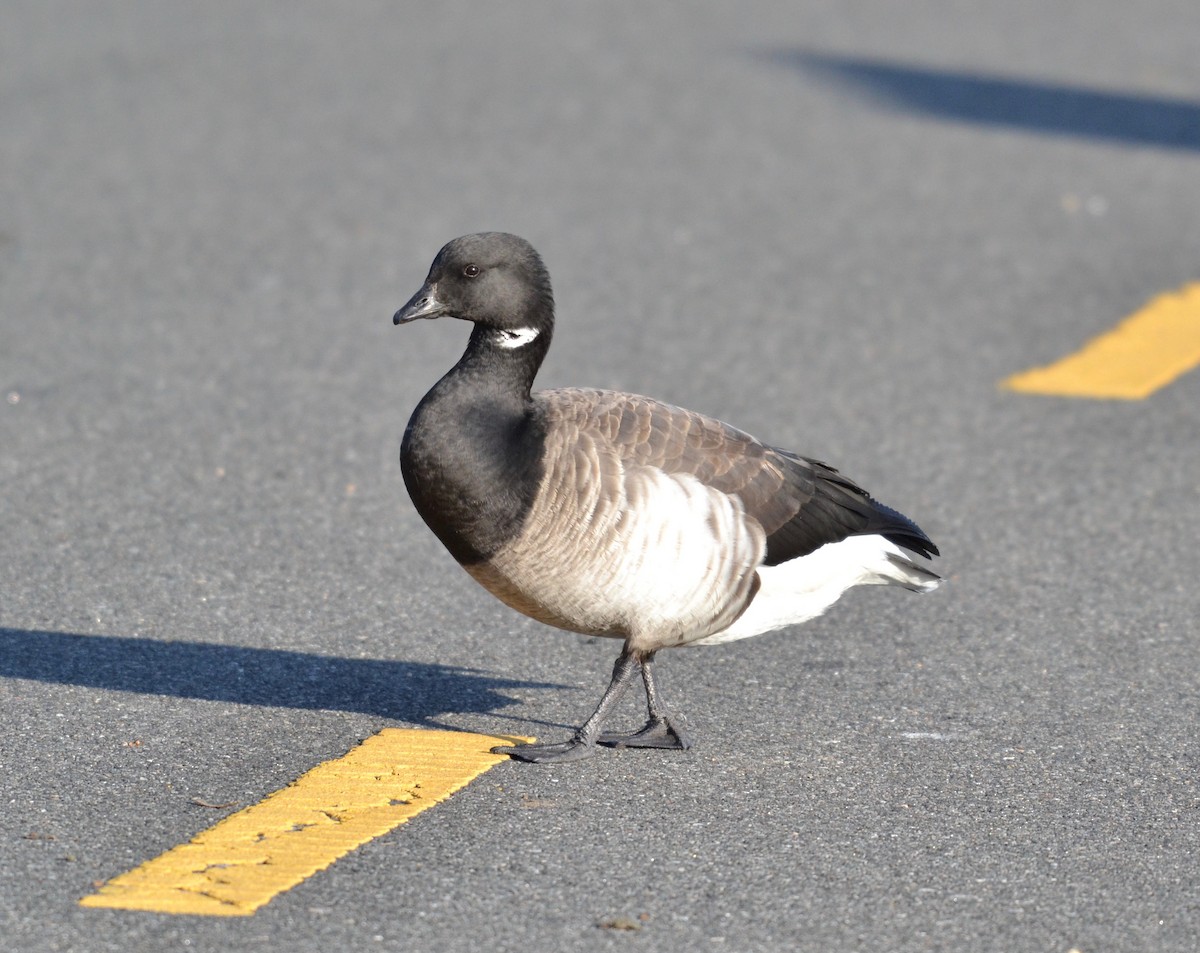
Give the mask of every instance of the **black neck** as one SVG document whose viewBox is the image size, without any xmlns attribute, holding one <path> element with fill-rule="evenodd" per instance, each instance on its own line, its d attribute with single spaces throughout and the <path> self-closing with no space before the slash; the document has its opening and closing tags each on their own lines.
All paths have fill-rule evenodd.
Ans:
<svg viewBox="0 0 1200 953">
<path fill-rule="evenodd" d="M 548 328 L 531 341 L 519 347 L 506 347 L 501 343 L 503 332 L 477 325 L 473 327 L 467 348 L 454 368 L 443 378 L 443 382 L 468 383 L 485 391 L 506 402 L 515 399 L 523 403 L 529 402 L 533 381 L 546 355 L 550 342 L 551 332 Z"/>
<path fill-rule="evenodd" d="M 550 328 L 520 347 L 504 348 L 499 332 L 476 325 L 462 358 L 420 402 L 406 429 L 401 456 L 405 481 L 419 513 L 460 563 L 474 563 L 486 558 L 519 530 L 528 512 L 541 479 L 545 429 L 531 398 L 531 385 L 549 346 Z"/>
</svg>

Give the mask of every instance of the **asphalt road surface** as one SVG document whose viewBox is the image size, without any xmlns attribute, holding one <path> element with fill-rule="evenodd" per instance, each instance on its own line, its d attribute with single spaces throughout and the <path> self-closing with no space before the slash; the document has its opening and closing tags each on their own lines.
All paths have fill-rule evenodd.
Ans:
<svg viewBox="0 0 1200 953">
<path fill-rule="evenodd" d="M 0 947 L 21 952 L 432 950 L 1191 951 L 1199 947 L 1200 371 L 1140 401 L 1066 400 L 1009 392 L 998 381 L 1072 352 L 1159 294 L 1200 279 L 1200 8 L 1194 2 L 814 3 L 7 3 L 0 7 L 0 502 Z M 348 855 L 247 918 L 201 917 L 80 908 L 81 896 L 229 814 L 197 803 L 247 806 L 389 725 L 561 737 L 592 708 L 608 675 L 616 645 L 549 630 L 498 605 L 455 566 L 409 505 L 396 459 L 413 405 L 463 349 L 467 328 L 451 321 L 394 329 L 390 322 L 446 239 L 483 228 L 517 232 L 541 249 L 555 282 L 560 324 L 539 384 L 625 388 L 713 414 L 777 444 L 828 460 L 916 520 L 941 545 L 946 586 L 931 596 L 859 589 L 809 626 L 727 646 L 663 653 L 663 687 L 697 742 L 690 753 L 619 751 L 562 767 L 501 763 L 446 802 Z"/>
</svg>

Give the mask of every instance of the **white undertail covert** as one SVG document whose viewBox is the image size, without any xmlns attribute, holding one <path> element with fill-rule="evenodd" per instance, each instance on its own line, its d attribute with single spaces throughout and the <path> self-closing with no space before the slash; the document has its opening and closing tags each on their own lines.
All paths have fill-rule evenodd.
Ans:
<svg viewBox="0 0 1200 953">
<path fill-rule="evenodd" d="M 691 643 L 697 645 L 712 645 L 738 640 L 809 620 L 822 614 L 847 590 L 855 585 L 894 584 L 914 591 L 929 592 L 938 586 L 940 579 L 913 561 L 897 546 L 880 535 L 858 535 L 825 545 L 806 555 L 775 566 L 763 566 L 758 569 L 762 587 L 745 612 L 728 628 Z"/>
</svg>

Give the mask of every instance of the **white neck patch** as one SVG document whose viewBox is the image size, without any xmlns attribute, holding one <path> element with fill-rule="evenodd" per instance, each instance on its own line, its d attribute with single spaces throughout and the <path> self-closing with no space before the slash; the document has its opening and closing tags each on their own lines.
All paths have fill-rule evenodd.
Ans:
<svg viewBox="0 0 1200 953">
<path fill-rule="evenodd" d="M 496 343 L 501 347 L 508 349 L 515 349 L 523 346 L 533 341 L 540 333 L 538 329 L 527 327 L 513 330 L 499 330 L 496 335 Z"/>
</svg>

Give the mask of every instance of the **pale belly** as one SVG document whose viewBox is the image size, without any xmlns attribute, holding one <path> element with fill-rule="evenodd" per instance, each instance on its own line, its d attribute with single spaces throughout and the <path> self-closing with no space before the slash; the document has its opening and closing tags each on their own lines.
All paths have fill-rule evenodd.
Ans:
<svg viewBox="0 0 1200 953">
<path fill-rule="evenodd" d="M 739 503 L 687 476 L 675 476 L 648 469 L 623 473 L 626 492 L 606 499 L 555 498 L 551 495 L 531 517 L 524 533 L 483 563 L 464 566 L 476 581 L 507 605 L 539 621 L 574 632 L 627 639 L 633 647 L 649 650 L 691 642 L 729 627 L 748 605 L 758 585 L 756 571 L 765 549 L 761 528 L 744 514 Z"/>
</svg>

